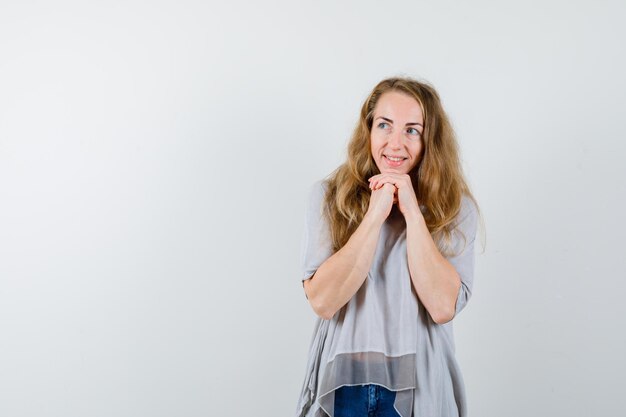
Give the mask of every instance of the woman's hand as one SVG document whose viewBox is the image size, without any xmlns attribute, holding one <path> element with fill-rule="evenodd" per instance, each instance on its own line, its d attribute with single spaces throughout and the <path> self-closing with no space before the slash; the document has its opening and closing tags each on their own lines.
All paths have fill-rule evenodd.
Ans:
<svg viewBox="0 0 626 417">
<path fill-rule="evenodd" d="M 422 216 L 421 211 L 412 184 L 410 176 L 406 174 L 383 173 L 369 177 L 370 187 L 373 190 L 377 190 L 386 185 L 390 184 L 394 186 L 394 203 L 397 203 L 400 210 L 405 217 Z"/>
<path fill-rule="evenodd" d="M 382 184 L 375 191 L 373 188 L 370 198 L 368 210 L 365 216 L 370 216 L 381 223 L 389 216 L 392 208 L 394 195 L 396 188 L 390 184 Z"/>
</svg>

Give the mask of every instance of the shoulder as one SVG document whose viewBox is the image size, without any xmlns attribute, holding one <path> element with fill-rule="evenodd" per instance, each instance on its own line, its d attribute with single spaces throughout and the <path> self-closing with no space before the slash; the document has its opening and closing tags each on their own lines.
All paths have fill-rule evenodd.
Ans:
<svg viewBox="0 0 626 417">
<path fill-rule="evenodd" d="M 471 214 L 475 214 L 478 212 L 478 208 L 474 200 L 467 194 L 463 194 L 461 202 L 461 213 L 466 215 Z"/>
<path fill-rule="evenodd" d="M 478 208 L 474 200 L 467 194 L 463 194 L 461 201 L 460 209 L 455 219 L 455 225 L 458 226 L 462 224 L 466 224 L 473 225 L 476 223 L 478 216 Z"/>
<path fill-rule="evenodd" d="M 311 201 L 318 201 L 318 202 L 322 200 L 327 190 L 328 184 L 328 179 L 320 179 L 313 182 L 309 187 L 308 194 Z"/>
<path fill-rule="evenodd" d="M 327 189 L 328 185 L 328 181 L 325 179 L 320 179 L 315 181 L 309 185 L 308 194 L 308 210 L 311 212 L 321 212 Z"/>
</svg>

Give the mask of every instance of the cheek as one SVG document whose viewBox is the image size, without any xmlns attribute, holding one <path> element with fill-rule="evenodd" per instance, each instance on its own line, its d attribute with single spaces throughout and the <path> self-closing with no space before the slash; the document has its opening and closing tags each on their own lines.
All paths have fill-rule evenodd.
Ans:
<svg viewBox="0 0 626 417">
<path fill-rule="evenodd" d="M 423 146 L 420 143 L 414 150 L 414 154 L 416 155 L 416 159 L 419 160 L 420 160 L 424 152 Z"/>
<path fill-rule="evenodd" d="M 421 163 L 424 151 L 423 148 L 419 147 L 414 151 L 414 153 L 415 157 L 412 166 L 412 168 L 416 166 L 420 163 Z"/>
<path fill-rule="evenodd" d="M 380 142 L 377 137 L 373 136 L 372 135 L 370 142 L 371 143 L 370 150 L 373 156 L 376 158 L 379 156 L 380 146 Z"/>
</svg>

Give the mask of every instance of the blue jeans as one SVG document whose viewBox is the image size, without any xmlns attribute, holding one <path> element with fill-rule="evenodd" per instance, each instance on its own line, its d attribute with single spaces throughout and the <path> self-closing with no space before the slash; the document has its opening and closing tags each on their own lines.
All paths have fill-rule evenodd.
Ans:
<svg viewBox="0 0 626 417">
<path fill-rule="evenodd" d="M 335 390 L 334 411 L 334 417 L 401 417 L 394 407 L 396 392 L 379 385 L 373 384 L 349 386 L 343 386 Z"/>
</svg>

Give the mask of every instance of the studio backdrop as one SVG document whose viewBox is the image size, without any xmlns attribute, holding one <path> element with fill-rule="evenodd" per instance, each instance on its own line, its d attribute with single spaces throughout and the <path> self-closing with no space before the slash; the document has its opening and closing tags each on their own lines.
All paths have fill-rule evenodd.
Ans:
<svg viewBox="0 0 626 417">
<path fill-rule="evenodd" d="M 308 189 L 345 160 L 346 146 L 368 92 L 383 78 L 406 75 L 434 84 L 457 133 L 465 173 L 482 210 L 485 226 L 479 230 L 473 296 L 454 322 L 456 353 L 466 384 L 470 417 L 618 415 L 622 409 L 626 338 L 621 318 L 626 316 L 624 238 L 626 144 L 624 135 L 626 6 L 618 1 L 282 1 L 4 1 L 0 5 L 0 413 L 1 417 L 294 416 L 315 316 L 303 293 L 299 260 Z"/>
</svg>

